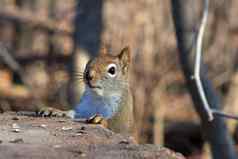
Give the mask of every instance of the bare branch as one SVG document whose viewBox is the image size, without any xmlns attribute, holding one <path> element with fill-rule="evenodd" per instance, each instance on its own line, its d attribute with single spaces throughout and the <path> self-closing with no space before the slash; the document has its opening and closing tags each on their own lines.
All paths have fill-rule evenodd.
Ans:
<svg viewBox="0 0 238 159">
<path fill-rule="evenodd" d="M 231 119 L 238 120 L 238 116 L 227 114 L 223 112 L 213 109 L 212 110 L 213 115 L 216 115 L 222 117 Z"/>
<path fill-rule="evenodd" d="M 196 83 L 199 93 L 200 96 L 203 103 L 205 109 L 208 114 L 209 120 L 210 121 L 212 121 L 214 119 L 212 111 L 210 108 L 207 98 L 205 94 L 205 93 L 201 80 L 200 76 L 200 72 L 202 56 L 202 42 L 206 25 L 208 17 L 209 5 L 209 0 L 204 0 L 204 10 L 201 24 L 199 30 L 196 43 L 196 53 L 195 62 L 194 73 L 193 77 Z"/>
</svg>

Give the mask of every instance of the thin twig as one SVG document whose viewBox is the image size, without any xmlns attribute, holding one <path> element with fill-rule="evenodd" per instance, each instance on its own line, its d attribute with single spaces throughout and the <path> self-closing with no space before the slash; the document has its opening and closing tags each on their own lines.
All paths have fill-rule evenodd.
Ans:
<svg viewBox="0 0 238 159">
<path fill-rule="evenodd" d="M 214 115 L 215 115 L 226 118 L 238 120 L 238 116 L 234 115 L 227 114 L 218 110 L 212 109 L 213 116 Z"/>
<path fill-rule="evenodd" d="M 201 62 L 202 50 L 202 42 L 207 21 L 208 17 L 209 5 L 209 0 L 204 0 L 204 10 L 202 19 L 198 34 L 196 44 L 196 54 L 195 63 L 194 72 L 194 76 L 193 76 L 197 86 L 201 99 L 203 103 L 203 105 L 208 115 L 209 121 L 211 121 L 214 119 L 212 110 L 211 110 L 207 99 L 205 93 L 201 80 L 200 75 Z"/>
</svg>

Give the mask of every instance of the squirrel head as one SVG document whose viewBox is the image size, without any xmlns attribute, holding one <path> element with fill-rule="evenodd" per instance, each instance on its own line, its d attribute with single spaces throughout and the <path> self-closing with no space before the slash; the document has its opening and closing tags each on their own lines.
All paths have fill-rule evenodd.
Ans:
<svg viewBox="0 0 238 159">
<path fill-rule="evenodd" d="M 119 54 L 115 55 L 110 55 L 107 50 L 104 46 L 100 51 L 99 55 L 88 62 L 85 69 L 84 74 L 84 80 L 86 84 L 87 88 L 92 90 L 97 94 L 101 96 L 112 96 L 116 94 L 121 94 L 124 89 L 128 88 L 128 79 L 130 60 L 130 51 L 129 47 L 126 47 L 121 50 Z"/>
</svg>

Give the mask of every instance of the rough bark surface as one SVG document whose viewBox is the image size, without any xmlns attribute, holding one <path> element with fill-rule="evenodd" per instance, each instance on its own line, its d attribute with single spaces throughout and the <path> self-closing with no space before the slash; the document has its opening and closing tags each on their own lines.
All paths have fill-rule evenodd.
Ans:
<svg viewBox="0 0 238 159">
<path fill-rule="evenodd" d="M 168 159 L 184 159 L 181 155 L 175 153 L 167 149 L 157 145 L 138 145 L 129 137 L 124 136 L 115 133 L 98 125 L 91 125 L 78 122 L 74 122 L 68 119 L 62 118 L 42 118 L 17 116 L 13 113 L 5 113 L 0 115 L 0 158 L 9 159 L 25 159 L 30 158 L 39 159 L 43 158 L 52 159 L 65 158 L 69 159 L 80 158 L 90 158 L 105 159 L 110 158 L 117 159 L 121 158 L 126 159 L 131 158 L 136 159 L 145 158 Z"/>
</svg>

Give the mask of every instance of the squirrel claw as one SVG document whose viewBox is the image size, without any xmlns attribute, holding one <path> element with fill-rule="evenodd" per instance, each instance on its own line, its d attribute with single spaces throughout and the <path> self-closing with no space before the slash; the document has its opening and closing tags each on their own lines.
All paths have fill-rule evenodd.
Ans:
<svg viewBox="0 0 238 159">
<path fill-rule="evenodd" d="M 101 125 L 105 127 L 107 127 L 108 124 L 107 123 L 106 119 L 104 118 L 100 115 L 97 114 L 93 116 L 86 120 L 86 123 L 93 124 L 97 124 Z"/>
<path fill-rule="evenodd" d="M 64 111 L 59 110 L 54 108 L 47 107 L 43 107 L 45 108 L 42 108 L 36 112 L 37 116 L 44 117 L 64 117 L 66 116 L 66 112 Z"/>
<path fill-rule="evenodd" d="M 42 107 L 37 110 L 35 111 L 21 111 L 17 112 L 17 115 L 20 116 L 38 117 L 61 117 L 72 118 L 72 112 L 70 111 L 65 111 L 50 107 Z"/>
</svg>

